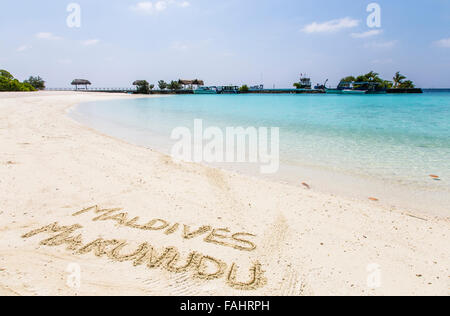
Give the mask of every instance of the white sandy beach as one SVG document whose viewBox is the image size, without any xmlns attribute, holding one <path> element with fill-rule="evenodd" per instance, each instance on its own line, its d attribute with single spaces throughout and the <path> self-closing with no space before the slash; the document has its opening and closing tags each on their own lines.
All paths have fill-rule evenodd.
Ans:
<svg viewBox="0 0 450 316">
<path fill-rule="evenodd" d="M 358 201 L 293 186 L 253 178 L 194 164 L 176 164 L 166 155 L 112 138 L 76 123 L 65 114 L 68 109 L 82 102 L 135 96 L 68 92 L 42 92 L 38 93 L 0 93 L 0 295 L 339 295 L 450 295 L 450 218 L 427 215 L 433 213 L 392 210 L 370 201 Z M 73 282 L 73 276 L 80 272 L 80 283 Z M 78 211 L 93 207 L 74 216 Z M 33 231 L 46 226 L 47 230 Z"/>
</svg>

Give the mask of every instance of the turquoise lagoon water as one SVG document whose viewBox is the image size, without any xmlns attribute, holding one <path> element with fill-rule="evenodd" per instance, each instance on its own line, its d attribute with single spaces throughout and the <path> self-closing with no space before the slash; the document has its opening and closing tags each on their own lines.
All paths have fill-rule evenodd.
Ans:
<svg viewBox="0 0 450 316">
<path fill-rule="evenodd" d="M 450 92 L 427 92 L 421 95 L 365 95 L 359 96 L 323 95 L 194 95 L 95 102 L 80 105 L 71 114 L 74 118 L 103 132 L 137 144 L 158 149 L 168 153 L 172 144 L 170 136 L 173 129 L 180 126 L 192 128 L 194 119 L 202 119 L 204 126 L 233 127 L 280 127 L 280 155 L 282 168 L 274 177 L 293 182 L 305 179 L 313 183 L 317 177 L 321 186 L 332 192 L 340 191 L 383 194 L 388 195 L 401 186 L 417 192 L 427 191 L 434 194 L 433 201 L 445 209 L 450 193 Z M 370 183 L 379 183 L 379 187 L 361 192 Z M 430 173 L 441 176 L 441 181 L 431 180 Z M 398 195 L 405 199 L 407 193 L 398 191 Z"/>
</svg>

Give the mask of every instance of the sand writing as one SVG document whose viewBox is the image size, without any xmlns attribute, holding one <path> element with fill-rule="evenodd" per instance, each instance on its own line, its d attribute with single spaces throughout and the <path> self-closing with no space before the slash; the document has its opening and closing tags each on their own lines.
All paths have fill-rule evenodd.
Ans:
<svg viewBox="0 0 450 316">
<path fill-rule="evenodd" d="M 77 255 L 86 255 L 92 253 L 96 256 L 101 257 L 105 257 L 117 262 L 131 262 L 135 267 L 144 265 L 149 269 L 163 269 L 173 273 L 191 273 L 192 278 L 207 280 L 214 280 L 224 278 L 227 285 L 234 289 L 243 290 L 254 290 L 264 287 L 267 282 L 261 264 L 256 261 L 250 269 L 249 281 L 237 281 L 237 275 L 239 267 L 235 262 L 229 265 L 221 260 L 195 251 L 189 253 L 187 257 L 183 257 L 176 247 L 167 247 L 157 250 L 149 242 L 144 242 L 134 247 L 129 242 L 124 240 L 99 238 L 87 243 L 83 242 L 83 235 L 77 231 L 83 228 L 81 225 L 77 224 L 70 226 L 61 226 L 56 222 L 54 223 L 37 229 L 23 235 L 22 238 L 30 238 L 43 233 L 54 234 L 50 238 L 42 240 L 39 245 L 53 247 L 65 245 L 68 250 L 72 251 Z"/>
<path fill-rule="evenodd" d="M 166 235 L 171 235 L 181 231 L 182 238 L 189 240 L 205 235 L 203 241 L 221 246 L 233 248 L 240 251 L 253 251 L 257 248 L 256 244 L 249 240 L 250 237 L 256 237 L 256 235 L 244 232 L 232 233 L 229 228 L 214 228 L 208 225 L 199 227 L 198 229 L 193 229 L 188 225 L 182 225 L 179 223 L 172 224 L 165 220 L 161 219 L 154 219 L 144 224 L 139 224 L 140 217 L 130 218 L 129 214 L 120 208 L 106 209 L 102 209 L 97 206 L 93 206 L 82 210 L 73 214 L 73 216 L 79 216 L 86 213 L 93 212 L 100 215 L 92 219 L 94 222 L 99 221 L 115 221 L 118 225 L 135 229 L 150 231 L 157 231 L 162 232 Z"/>
</svg>

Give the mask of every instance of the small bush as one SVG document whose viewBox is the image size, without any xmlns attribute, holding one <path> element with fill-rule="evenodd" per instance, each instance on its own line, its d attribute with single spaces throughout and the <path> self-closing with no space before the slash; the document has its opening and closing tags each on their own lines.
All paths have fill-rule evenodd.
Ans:
<svg viewBox="0 0 450 316">
<path fill-rule="evenodd" d="M 248 86 L 246 85 L 244 85 L 238 90 L 242 93 L 248 93 L 250 90 Z"/>
</svg>

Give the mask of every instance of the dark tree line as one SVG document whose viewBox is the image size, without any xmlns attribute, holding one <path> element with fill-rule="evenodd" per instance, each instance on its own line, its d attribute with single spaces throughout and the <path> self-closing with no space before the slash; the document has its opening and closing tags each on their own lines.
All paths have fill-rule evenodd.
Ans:
<svg viewBox="0 0 450 316">
<path fill-rule="evenodd" d="M 138 80 L 133 83 L 137 88 L 137 93 L 142 94 L 150 94 L 151 91 L 155 88 L 155 84 L 149 84 L 149 82 L 145 80 Z M 175 91 L 181 90 L 183 88 L 179 81 L 172 81 L 169 83 L 167 83 L 163 80 L 159 80 L 161 81 L 158 81 L 158 88 L 162 91 L 166 90 Z"/>
</svg>

